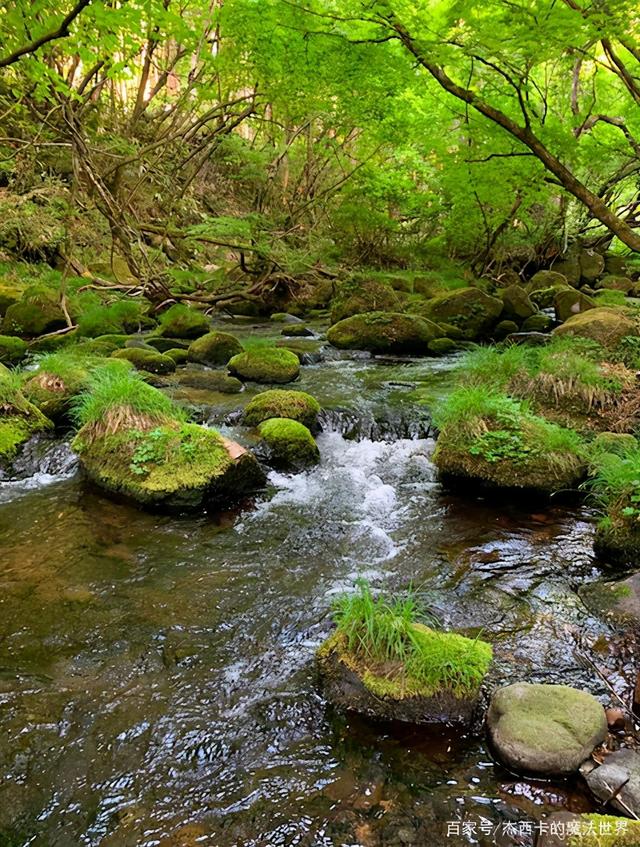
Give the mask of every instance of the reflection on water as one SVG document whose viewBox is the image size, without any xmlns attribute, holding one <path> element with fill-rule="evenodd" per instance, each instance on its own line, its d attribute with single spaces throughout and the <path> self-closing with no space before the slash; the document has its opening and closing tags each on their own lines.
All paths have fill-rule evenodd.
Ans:
<svg viewBox="0 0 640 847">
<path fill-rule="evenodd" d="M 494 823 L 528 819 L 554 807 L 587 808 L 575 786 L 525 783 L 494 767 L 483 741 L 336 715 L 323 701 L 315 677 L 313 652 L 330 628 L 327 613 L 332 597 L 364 572 L 375 585 L 393 590 L 411 583 L 444 624 L 483 632 L 496 646 L 495 682 L 520 676 L 580 684 L 603 694 L 600 684 L 573 657 L 609 631 L 588 613 L 575 593 L 582 582 L 597 578 L 590 554 L 590 524 L 586 517 L 559 506 L 534 514 L 442 493 L 434 476 L 431 440 L 346 441 L 340 433 L 320 435 L 321 466 L 297 477 L 271 473 L 266 494 L 240 512 L 178 519 L 147 514 L 87 491 L 76 476 L 4 487 L 0 509 L 0 845 L 135 847 L 158 845 L 314 845 L 439 845 L 445 843 L 446 822 L 465 818 Z M 325 404 L 357 405 L 356 386 L 367 385 L 369 404 L 416 402 L 392 382 L 441 385 L 442 373 L 434 364 L 399 365 L 390 379 L 390 366 L 358 363 L 318 365 L 305 371 L 305 386 Z M 447 845 L 527 843 L 477 834 L 475 843 L 464 837 L 446 839 Z"/>
</svg>

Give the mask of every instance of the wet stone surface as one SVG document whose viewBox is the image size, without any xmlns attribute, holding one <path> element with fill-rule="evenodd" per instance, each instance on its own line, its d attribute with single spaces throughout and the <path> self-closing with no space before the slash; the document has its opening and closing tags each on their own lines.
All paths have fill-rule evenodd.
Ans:
<svg viewBox="0 0 640 847">
<path fill-rule="evenodd" d="M 536 782 L 517 778 L 495 765 L 483 739 L 445 731 L 389 725 L 335 712 L 321 698 L 313 654 L 329 631 L 328 605 L 361 574 L 384 590 L 402 590 L 410 583 L 444 625 L 479 633 L 495 644 L 496 661 L 485 689 L 519 679 L 577 685 L 609 703 L 609 691 L 592 666 L 597 665 L 623 697 L 633 684 L 632 646 L 606 617 L 589 610 L 579 596 L 580 586 L 603 578 L 591 554 L 592 515 L 574 505 L 531 509 L 443 492 L 430 459 L 434 442 L 429 438 L 346 439 L 341 431 L 326 430 L 318 437 L 321 465 L 296 477 L 271 472 L 266 492 L 239 511 L 179 519 L 149 514 L 95 495 L 70 471 L 0 487 L 0 845 L 116 847 L 326 845 L 533 845 L 533 836 L 509 835 L 495 827 L 534 820 L 555 810 L 585 811 L 592 807 L 578 782 Z M 446 389 L 451 360 L 383 364 L 356 358 L 337 365 L 330 361 L 304 368 L 298 387 L 315 395 L 325 408 L 346 408 L 363 414 L 384 406 L 407 413 L 422 396 L 433 398 Z M 208 419 L 222 420 L 256 393 L 251 385 L 242 395 L 220 397 L 204 405 Z M 447 835 L 448 822 L 484 822 L 492 834 Z M 222 431 L 248 444 L 247 433 L 229 424 Z"/>
</svg>

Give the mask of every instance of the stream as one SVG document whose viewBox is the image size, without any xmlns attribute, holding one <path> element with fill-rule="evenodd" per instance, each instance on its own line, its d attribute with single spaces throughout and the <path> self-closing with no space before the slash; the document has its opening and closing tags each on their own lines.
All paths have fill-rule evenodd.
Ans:
<svg viewBox="0 0 640 847">
<path fill-rule="evenodd" d="M 315 395 L 326 410 L 319 467 L 294 476 L 271 472 L 265 493 L 231 511 L 182 518 L 154 515 L 111 501 L 86 487 L 73 465 L 18 482 L 0 483 L 0 847 L 285 847 L 394 847 L 402 845 L 532 845 L 531 823 L 558 809 L 590 810 L 590 800 L 577 784 L 532 782 L 514 776 L 495 765 L 482 736 L 467 738 L 454 731 L 381 724 L 336 712 L 324 701 L 315 673 L 314 652 L 330 630 L 330 601 L 363 574 L 377 588 L 392 592 L 411 587 L 443 625 L 482 635 L 494 644 L 495 660 L 487 688 L 520 679 L 576 685 L 609 702 L 609 692 L 593 663 L 624 697 L 633 683 L 629 643 L 581 601 L 580 586 L 604 578 L 592 555 L 593 515 L 588 505 L 552 504 L 533 507 L 442 490 L 430 458 L 434 445 L 428 421 L 428 406 L 454 383 L 455 358 L 385 362 L 356 356 L 331 358 L 303 367 L 298 387 Z M 259 390 L 255 385 L 239 395 L 212 395 L 199 391 L 176 391 L 196 406 L 202 418 L 249 444 L 232 414 Z"/>
</svg>

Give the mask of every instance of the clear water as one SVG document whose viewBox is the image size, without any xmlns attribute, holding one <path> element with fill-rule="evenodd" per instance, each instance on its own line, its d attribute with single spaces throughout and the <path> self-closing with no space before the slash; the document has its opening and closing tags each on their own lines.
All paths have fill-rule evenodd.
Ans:
<svg viewBox="0 0 640 847">
<path fill-rule="evenodd" d="M 510 821 L 533 820 L 555 808 L 587 809 L 589 803 L 574 784 L 533 783 L 515 778 L 494 765 L 483 739 L 373 722 L 334 713 L 324 700 L 315 675 L 314 652 L 331 627 L 327 611 L 336 593 L 350 588 L 359 573 L 387 591 L 412 585 L 445 625 L 480 631 L 496 645 L 491 684 L 520 678 L 574 683 L 607 698 L 601 680 L 580 662 L 580 653 L 595 657 L 623 693 L 630 683 L 617 635 L 585 609 L 577 592 L 581 584 L 601 577 L 591 557 L 591 515 L 579 509 L 557 506 L 533 511 L 442 492 L 431 462 L 432 439 L 350 440 L 331 430 L 320 435 L 321 466 L 297 476 L 272 473 L 264 496 L 234 511 L 187 518 L 158 517 L 109 500 L 87 489 L 78 475 L 41 477 L 0 488 L 0 846 L 49 847 L 256 846 L 528 844 L 533 840 L 496 833 L 446 837 L 447 822 L 466 820 L 491 828 Z M 330 362 L 303 369 L 302 385 L 327 405 L 380 416 L 385 410 L 414 409 L 419 390 L 432 397 L 446 389 L 451 363 L 440 361 L 414 363 Z M 246 400 L 247 396 L 200 398 L 210 418 L 221 418 Z"/>
</svg>

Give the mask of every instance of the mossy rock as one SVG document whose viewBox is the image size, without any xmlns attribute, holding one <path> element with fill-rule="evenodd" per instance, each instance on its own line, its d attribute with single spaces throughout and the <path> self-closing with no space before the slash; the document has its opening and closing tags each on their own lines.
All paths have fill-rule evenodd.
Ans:
<svg viewBox="0 0 640 847">
<path fill-rule="evenodd" d="M 575 286 L 579 284 L 581 279 L 581 269 L 579 255 L 579 249 L 573 247 L 553 263 L 552 270 L 564 276 L 570 285 Z"/>
<path fill-rule="evenodd" d="M 192 342 L 188 350 L 189 361 L 207 365 L 226 365 L 230 359 L 244 351 L 242 345 L 235 335 L 223 332 L 215 331 L 206 334 Z"/>
<path fill-rule="evenodd" d="M 553 331 L 553 336 L 573 336 L 586 338 L 596 342 L 607 349 L 615 350 L 624 336 L 636 336 L 640 335 L 636 322 L 623 311 L 616 308 L 598 307 L 576 315 L 567 320 Z"/>
<path fill-rule="evenodd" d="M 591 283 L 600 277 L 604 273 L 605 267 L 604 257 L 600 254 L 592 250 L 582 249 L 579 254 L 579 261 L 581 278 L 583 282 Z"/>
<path fill-rule="evenodd" d="M 176 365 L 181 365 L 185 364 L 188 360 L 188 353 L 186 350 L 179 348 L 174 348 L 167 350 L 164 354 L 173 360 Z"/>
<path fill-rule="evenodd" d="M 401 303 L 398 296 L 389 283 L 380 280 L 350 279 L 336 284 L 335 291 L 331 304 L 331 319 L 332 325 L 355 315 L 370 312 L 399 312 Z"/>
<path fill-rule="evenodd" d="M 24 286 L 17 285 L 13 285 L 7 282 L 0 282 L 0 315 L 4 315 L 9 307 L 20 301 L 24 293 Z"/>
<path fill-rule="evenodd" d="M 640 524 L 635 516 L 635 511 L 636 504 L 632 504 L 628 497 L 624 496 L 607 506 L 607 515 L 597 524 L 593 545 L 596 556 L 608 565 L 623 567 L 637 567 L 640 563 Z M 626 508 L 634 508 L 634 513 L 630 516 L 625 513 Z"/>
<path fill-rule="evenodd" d="M 474 287 L 469 287 L 450 292 L 432 299 L 426 305 L 423 314 L 437 324 L 444 323 L 451 324 L 462 330 L 465 340 L 476 340 L 489 334 L 501 316 L 503 309 L 503 302 L 499 298 L 493 297 Z"/>
<path fill-rule="evenodd" d="M 554 320 L 549 315 L 539 312 L 526 319 L 522 324 L 522 332 L 548 332 L 554 327 Z"/>
<path fill-rule="evenodd" d="M 374 353 L 415 353 L 425 355 L 429 353 L 428 345 L 431 341 L 444 336 L 439 326 L 431 321 L 412 315 L 398 313 L 376 312 L 368 312 L 345 319 L 330 327 L 327 336 L 329 342 L 340 349 L 352 349 L 367 350 Z"/>
<path fill-rule="evenodd" d="M 469 441 L 460 433 L 455 425 L 447 425 L 440 431 L 433 457 L 434 463 L 444 479 L 453 483 L 463 483 L 468 489 L 470 482 L 481 488 L 518 490 L 546 496 L 562 491 L 576 490 L 585 477 L 587 469 L 584 457 L 563 448 L 562 453 L 550 450 L 542 451 L 533 447 L 543 441 L 546 421 L 532 416 L 522 421 L 519 429 L 502 432 L 495 430 L 495 421 L 478 419 L 478 437 Z M 497 440 L 494 455 L 483 450 L 483 439 L 495 432 L 496 438 L 503 435 L 503 440 Z"/>
<path fill-rule="evenodd" d="M 596 308 L 597 304 L 593 299 L 575 289 L 559 290 L 554 297 L 554 306 L 556 318 L 559 322 L 563 322 L 574 316 L 592 309 Z"/>
<path fill-rule="evenodd" d="M 302 391 L 273 389 L 256 395 L 246 406 L 243 416 L 243 424 L 254 427 L 271 418 L 285 418 L 298 421 L 311 430 L 317 426 L 317 420 L 320 409 L 320 405 L 314 397 Z"/>
<path fill-rule="evenodd" d="M 603 258 L 605 263 L 605 273 L 620 276 L 628 276 L 630 270 L 628 261 L 626 256 L 612 253 L 605 253 Z"/>
<path fill-rule="evenodd" d="M 493 333 L 495 339 L 501 340 L 513 333 L 517 333 L 519 329 L 518 324 L 512 320 L 501 320 L 495 327 Z"/>
<path fill-rule="evenodd" d="M 160 352 L 165 354 L 168 350 L 177 349 L 183 349 L 187 351 L 191 343 L 189 340 L 168 337 L 166 338 L 153 336 L 145 338 L 146 343 Z"/>
<path fill-rule="evenodd" d="M 210 328 L 210 321 L 202 312 L 182 304 L 175 304 L 161 314 L 159 321 L 159 335 L 168 338 L 195 339 L 209 332 Z"/>
<path fill-rule="evenodd" d="M 25 382 L 22 390 L 25 397 L 32 403 L 48 418 L 56 424 L 69 423 L 73 400 L 86 386 L 88 379 L 88 371 L 79 363 L 76 367 L 70 366 L 63 376 L 57 373 L 50 372 L 45 369 L 38 371 Z"/>
<path fill-rule="evenodd" d="M 563 274 L 557 271 L 541 270 L 532 276 L 527 285 L 526 289 L 529 295 L 537 291 L 553 288 L 558 289 L 570 287 L 567 277 Z"/>
<path fill-rule="evenodd" d="M 437 356 L 451 354 L 460 348 L 457 342 L 450 338 L 443 337 L 441 338 L 436 338 L 429 342 L 427 346 L 430 353 Z"/>
<path fill-rule="evenodd" d="M 638 448 L 638 441 L 636 437 L 627 433 L 623 433 L 609 432 L 605 431 L 598 434 L 592 443 L 597 453 L 603 452 L 623 456 L 630 451 Z"/>
<path fill-rule="evenodd" d="M 306 325 L 302 324 L 290 325 L 285 327 L 281 332 L 282 335 L 288 337 L 312 337 L 314 334 L 313 330 L 309 329 Z"/>
<path fill-rule="evenodd" d="M 94 483 L 107 492 L 155 509 L 198 509 L 210 502 L 225 506 L 264 484 L 264 476 L 254 456 L 236 444 L 225 439 L 216 432 L 196 424 L 168 423 L 143 429 L 125 427 L 114 433 L 97 435 L 91 427 L 81 429 L 73 443 L 85 473 Z"/>
<path fill-rule="evenodd" d="M 504 306 L 502 314 L 502 319 L 509 319 L 521 321 L 533 315 L 537 310 L 536 306 L 532 303 L 525 289 L 520 285 L 513 284 L 507 287 L 500 292 L 500 296 L 503 302 Z"/>
<path fill-rule="evenodd" d="M 22 361 L 26 354 L 28 348 L 26 343 L 21 339 L 17 337 L 0 335 L 0 363 L 7 365 L 15 365 Z"/>
<path fill-rule="evenodd" d="M 547 777 L 572 774 L 577 771 L 582 762 L 589 758 L 594 749 L 606 739 L 608 730 L 604 708 L 591 694 L 563 685 L 545 685 L 520 682 L 494 691 L 487 715 L 487 727 L 492 746 L 499 759 L 509 768 L 518 773 L 533 774 Z"/>
<path fill-rule="evenodd" d="M 112 333 L 99 336 L 94 338 L 93 341 L 100 343 L 112 345 L 113 349 L 120 349 L 125 347 L 132 336 L 125 334 Z"/>
<path fill-rule="evenodd" d="M 338 630 L 323 643 L 317 652 L 317 659 L 325 694 L 332 704 L 341 710 L 358 712 L 373 718 L 420 724 L 460 724 L 468 726 L 472 723 L 479 699 L 479 686 L 466 691 L 456 691 L 446 686 L 432 687 L 406 673 L 402 667 L 381 668 L 350 651 L 345 636 Z M 492 655 L 491 646 L 482 641 L 469 639 L 457 633 L 437 632 L 415 622 L 412 627 L 421 637 L 432 639 L 435 643 L 432 648 L 436 654 L 446 649 L 449 662 L 465 663 L 470 653 L 477 654 L 488 670 Z"/>
<path fill-rule="evenodd" d="M 276 349 L 285 349 L 295 354 L 301 364 L 310 364 L 322 361 L 323 356 L 321 352 L 323 345 L 321 341 L 315 339 L 301 338 L 295 339 L 280 339 L 275 342 Z"/>
<path fill-rule="evenodd" d="M 243 391 L 243 385 L 240 380 L 222 371 L 208 370 L 200 370 L 184 369 L 179 371 L 177 375 L 179 383 L 184 386 L 196 389 L 227 394 L 234 394 Z"/>
<path fill-rule="evenodd" d="M 270 321 L 278 323 L 285 323 L 294 325 L 303 323 L 302 319 L 294 315 L 284 312 L 275 312 L 270 315 Z"/>
<path fill-rule="evenodd" d="M 568 847 L 638 847 L 640 843 L 640 821 L 606 815 L 591 813 L 585 813 L 575 817 L 576 826 L 578 833 L 574 832 L 574 827 L 569 827 L 567 822 L 566 831 L 570 833 L 564 844 Z"/>
<path fill-rule="evenodd" d="M 176 362 L 171 358 L 154 350 L 144 349 L 136 347 L 128 347 L 113 352 L 110 357 L 118 359 L 124 359 L 132 363 L 136 369 L 156 374 L 166 374 L 174 372 L 176 368 Z"/>
<path fill-rule="evenodd" d="M 608 274 L 597 281 L 595 288 L 607 290 L 620 291 L 627 295 L 631 293 L 634 287 L 633 281 L 628 277 Z"/>
<path fill-rule="evenodd" d="M 38 408 L 31 403 L 19 392 L 15 392 L 11 401 L 3 401 L 2 405 L 3 411 L 0 417 L 0 469 L 6 470 L 10 468 L 12 460 L 16 457 L 23 445 L 30 440 L 33 436 L 51 429 L 53 424 Z M 0 383 L 3 376 L 0 372 Z"/>
<path fill-rule="evenodd" d="M 30 338 L 63 328 L 68 324 L 60 306 L 57 294 L 52 290 L 39 286 L 32 286 L 24 292 L 22 299 L 8 308 L 2 322 L 2 332 L 8 335 L 17 335 Z"/>
<path fill-rule="evenodd" d="M 231 374 L 242 380 L 269 384 L 274 383 L 288 383 L 299 377 L 300 365 L 298 357 L 288 350 L 275 348 L 264 348 L 253 351 L 247 351 L 235 356 L 228 362 L 227 366 Z"/>
<path fill-rule="evenodd" d="M 319 450 L 311 432 L 303 423 L 287 418 L 270 418 L 259 424 L 258 431 L 267 448 L 269 457 L 267 461 L 275 467 L 287 470 L 299 471 L 319 463 L 320 457 Z"/>
</svg>

